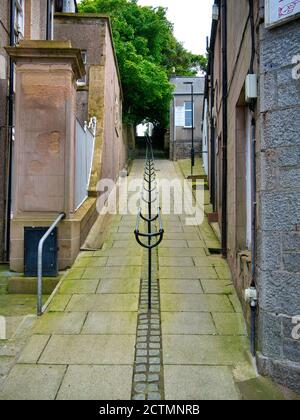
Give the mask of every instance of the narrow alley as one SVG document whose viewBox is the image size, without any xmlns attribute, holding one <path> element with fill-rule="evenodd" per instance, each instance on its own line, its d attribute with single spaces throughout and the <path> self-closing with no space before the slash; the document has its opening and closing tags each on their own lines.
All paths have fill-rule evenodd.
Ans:
<svg viewBox="0 0 300 420">
<path fill-rule="evenodd" d="M 251 362 L 248 339 L 241 308 L 236 296 L 227 264 L 220 256 L 210 256 L 208 249 L 216 239 L 206 220 L 200 227 L 186 226 L 185 215 L 163 215 L 165 238 L 159 249 L 157 262 L 158 300 L 153 299 L 151 317 L 147 320 L 147 309 L 143 302 L 143 282 L 147 280 L 145 268 L 147 261 L 133 234 L 136 217 L 115 215 L 109 228 L 109 234 L 101 250 L 80 253 L 73 268 L 65 275 L 45 314 L 36 320 L 27 344 L 10 373 L 0 394 L 0 399 L 129 400 L 196 400 L 219 399 L 236 400 L 260 395 L 250 383 L 258 377 Z M 160 159 L 157 163 L 158 178 L 184 179 L 179 164 Z M 135 160 L 129 178 L 142 176 L 143 160 Z M 272 398 L 284 397 L 279 390 L 272 387 Z M 269 386 L 263 385 L 262 391 L 266 395 Z"/>
<path fill-rule="evenodd" d="M 300 400 L 300 24 L 300 0 L 113 0 L 0 0 L 0 400 L 84 400 L 97 401 L 96 415 L 103 414 L 101 407 L 115 407 L 132 408 L 151 407 L 161 407 L 161 414 L 199 414 L 202 400 Z M 195 406 L 181 401 L 195 401 L 196 413 L 173 412 Z"/>
</svg>

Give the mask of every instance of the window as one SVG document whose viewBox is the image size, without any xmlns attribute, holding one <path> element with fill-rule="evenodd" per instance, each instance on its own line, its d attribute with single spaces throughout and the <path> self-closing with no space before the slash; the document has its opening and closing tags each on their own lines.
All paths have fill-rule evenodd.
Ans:
<svg viewBox="0 0 300 420">
<path fill-rule="evenodd" d="M 25 24 L 24 15 L 24 6 L 25 0 L 15 0 L 15 30 L 16 42 L 17 42 L 24 37 L 24 22 Z"/>
<path fill-rule="evenodd" d="M 47 40 L 53 40 L 54 38 L 54 15 L 55 11 L 54 4 L 54 0 L 50 0 L 49 4 L 48 2 L 47 15 Z"/>
<path fill-rule="evenodd" d="M 246 146 L 245 150 L 246 176 L 246 232 L 246 243 L 247 249 L 251 249 L 252 237 L 252 152 L 251 150 L 252 136 L 251 115 L 249 110 L 246 116 Z"/>
<path fill-rule="evenodd" d="M 188 128 L 192 128 L 193 112 L 193 107 L 192 102 L 185 102 L 185 127 Z"/>
<path fill-rule="evenodd" d="M 87 70 L 87 51 L 83 50 L 82 49 L 81 53 L 83 61 L 83 62 L 85 66 L 86 72 Z M 87 73 L 83 78 L 78 80 L 77 83 L 78 86 L 86 86 L 87 82 Z"/>
<path fill-rule="evenodd" d="M 251 123 L 252 119 L 251 114 L 247 106 L 237 106 L 236 111 L 236 160 L 235 164 L 236 176 L 236 209 L 237 235 L 236 237 L 238 250 L 250 250 L 252 241 L 252 127 Z"/>
</svg>

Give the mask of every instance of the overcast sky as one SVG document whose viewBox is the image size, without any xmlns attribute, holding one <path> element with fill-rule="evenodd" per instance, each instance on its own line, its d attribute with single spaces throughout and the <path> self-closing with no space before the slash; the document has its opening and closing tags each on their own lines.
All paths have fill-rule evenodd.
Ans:
<svg viewBox="0 0 300 420">
<path fill-rule="evenodd" d="M 180 41 L 184 43 L 185 48 L 196 54 L 202 54 L 206 52 L 206 36 L 210 35 L 212 9 L 213 0 L 138 0 L 139 4 L 142 5 L 155 6 L 153 7 L 162 6 L 168 8 L 168 17 L 170 21 L 174 23 L 175 36 Z"/>
</svg>

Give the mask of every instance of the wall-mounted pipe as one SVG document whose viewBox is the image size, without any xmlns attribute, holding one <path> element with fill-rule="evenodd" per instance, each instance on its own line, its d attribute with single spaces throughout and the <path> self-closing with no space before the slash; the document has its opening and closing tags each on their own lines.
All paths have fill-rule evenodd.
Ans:
<svg viewBox="0 0 300 420">
<path fill-rule="evenodd" d="M 251 286 L 253 297 L 250 301 L 251 319 L 251 334 L 250 338 L 251 346 L 251 352 L 254 358 L 256 354 L 256 316 L 258 301 L 256 285 L 256 261 L 257 241 L 256 237 L 257 213 L 257 201 L 256 197 L 257 193 L 256 170 L 256 123 L 254 115 L 253 115 L 251 123 L 251 146 L 252 154 L 251 152 L 252 170 L 252 192 L 251 196 L 252 216 L 251 239 Z M 249 0 L 249 15 L 251 30 L 251 56 L 249 72 L 250 74 L 254 74 L 255 49 L 255 33 L 254 10 L 254 4 L 253 0 Z M 255 107 L 255 102 L 251 101 L 249 104 L 249 108 L 252 113 L 254 113 Z"/>
<path fill-rule="evenodd" d="M 12 206 L 12 165 L 13 135 L 14 113 L 14 63 L 10 57 L 9 66 L 9 83 L 8 106 L 8 162 L 7 193 L 6 212 L 5 253 L 6 261 L 9 261 L 10 253 L 10 226 Z M 10 46 L 15 46 L 15 0 L 10 0 L 10 26 L 9 30 Z"/>
<path fill-rule="evenodd" d="M 227 256 L 227 183 L 227 150 L 228 128 L 228 75 L 227 52 L 227 0 L 222 0 L 222 8 L 221 15 L 222 23 L 221 27 L 222 37 L 222 254 L 225 259 Z"/>
<path fill-rule="evenodd" d="M 53 22 L 52 24 L 53 6 L 54 8 L 53 0 L 47 0 L 47 15 L 46 34 L 46 40 L 51 40 L 52 38 L 52 28 Z"/>
<path fill-rule="evenodd" d="M 215 144 L 215 123 L 213 113 L 215 97 L 214 78 L 214 63 L 215 65 L 214 56 L 215 44 L 218 25 L 218 20 L 213 19 L 211 33 L 210 44 L 208 50 L 209 57 L 208 60 L 208 72 L 210 80 L 207 79 L 207 98 L 209 98 L 210 104 L 210 171 L 210 185 L 211 199 L 213 207 L 213 211 L 216 211 L 217 206 L 216 197 L 216 167 Z M 215 0 L 214 5 L 219 8 L 220 4 L 220 0 Z"/>
</svg>

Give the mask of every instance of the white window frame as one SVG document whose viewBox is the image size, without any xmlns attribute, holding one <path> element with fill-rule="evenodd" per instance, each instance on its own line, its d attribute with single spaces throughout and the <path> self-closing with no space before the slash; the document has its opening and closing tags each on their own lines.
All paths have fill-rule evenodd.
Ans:
<svg viewBox="0 0 300 420">
<path fill-rule="evenodd" d="M 192 101 L 185 101 L 184 104 L 184 128 L 189 129 L 194 128 L 195 126 L 195 103 L 192 103 Z M 186 113 L 189 112 L 194 113 L 191 115 L 194 115 L 194 126 L 193 128 L 191 123 L 191 125 L 186 125 Z M 192 104 L 192 108 L 191 110 L 187 109 L 187 104 Z"/>
<path fill-rule="evenodd" d="M 50 12 L 49 10 L 50 16 L 50 23 L 49 21 L 50 27 L 50 39 L 53 40 L 54 38 L 54 22 L 55 6 L 55 2 L 56 1 L 52 0 L 50 2 Z"/>
<path fill-rule="evenodd" d="M 84 75 L 82 79 L 77 80 L 77 85 L 78 87 L 82 87 L 87 85 L 87 74 Z M 87 50 L 82 50 L 81 53 L 84 65 L 85 65 L 85 69 L 87 70 Z"/>
<path fill-rule="evenodd" d="M 21 39 L 19 38 L 24 38 L 25 30 L 25 0 L 15 0 L 15 35 L 17 40 Z"/>
<path fill-rule="evenodd" d="M 246 145 L 245 149 L 246 177 L 246 221 L 246 245 L 248 250 L 252 249 L 251 248 L 252 242 L 252 218 L 253 214 L 252 205 L 252 126 L 251 122 L 252 118 L 250 111 L 248 110 L 246 117 Z"/>
</svg>

